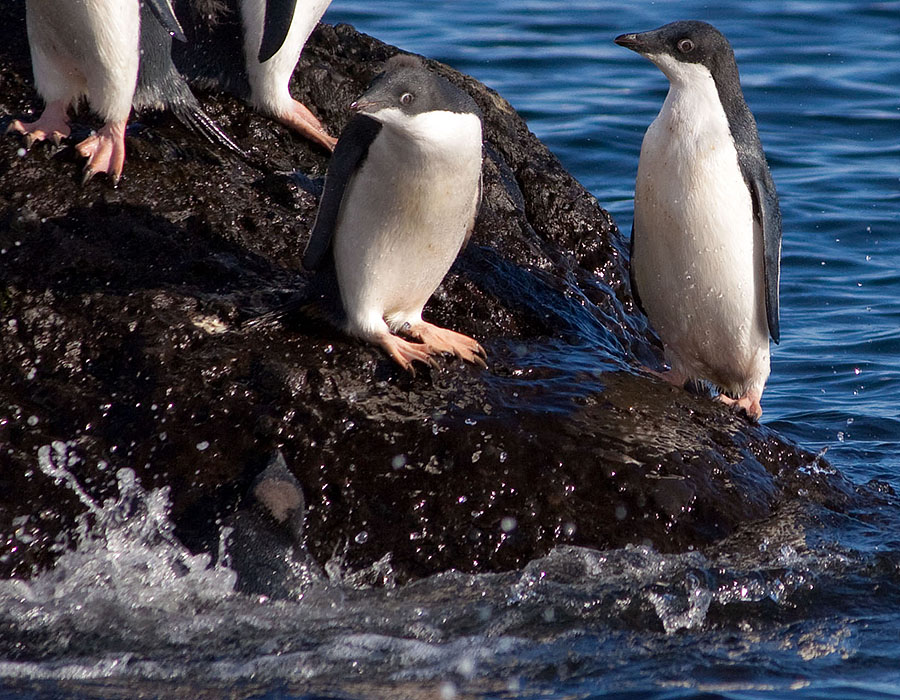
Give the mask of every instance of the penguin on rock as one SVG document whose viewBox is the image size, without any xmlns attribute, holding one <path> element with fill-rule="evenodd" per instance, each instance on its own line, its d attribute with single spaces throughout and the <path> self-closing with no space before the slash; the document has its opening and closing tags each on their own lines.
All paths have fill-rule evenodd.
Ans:
<svg viewBox="0 0 900 700">
<path fill-rule="evenodd" d="M 631 267 L 633 294 L 663 343 L 670 370 L 662 376 L 677 386 L 702 380 L 721 390 L 720 400 L 744 409 L 753 420 L 762 416 L 760 401 L 770 370 L 770 339 L 779 342 L 779 285 L 782 226 L 778 199 L 753 117 L 743 97 L 733 50 L 725 37 L 711 25 L 697 21 L 678 21 L 649 32 L 620 35 L 615 42 L 644 56 L 660 68 L 671 84 L 662 109 L 643 137 L 635 190 Z"/>
<path fill-rule="evenodd" d="M 434 355 L 451 354 L 485 368 L 485 352 L 475 339 L 422 320 L 423 308 L 472 234 L 481 195 L 482 137 L 481 113 L 471 96 L 427 69 L 418 58 L 400 54 L 387 61 L 384 71 L 351 107 L 356 113 L 341 134 L 327 172 L 318 214 L 302 261 L 305 268 L 313 270 L 333 266 L 339 291 L 341 326 L 346 332 L 383 348 L 402 368 L 412 371 L 414 361 L 434 365 Z"/>
</svg>

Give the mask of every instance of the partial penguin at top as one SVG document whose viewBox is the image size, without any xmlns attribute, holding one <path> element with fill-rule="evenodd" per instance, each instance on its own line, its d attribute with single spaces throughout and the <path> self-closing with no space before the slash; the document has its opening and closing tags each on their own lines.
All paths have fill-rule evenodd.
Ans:
<svg viewBox="0 0 900 700">
<path fill-rule="evenodd" d="M 307 40 L 332 0 L 175 0 L 175 10 L 185 29 L 188 41 L 172 45 L 172 56 L 179 71 L 191 81 L 198 81 L 206 86 L 224 89 L 250 102 L 254 107 L 328 150 L 333 150 L 336 141 L 328 132 L 311 110 L 290 95 L 289 82 Z"/>
<path fill-rule="evenodd" d="M 84 99 L 103 121 L 101 128 L 76 145 L 77 152 L 87 159 L 83 176 L 84 183 L 98 173 L 107 173 L 114 183 L 121 177 L 125 159 L 125 130 L 132 107 L 172 108 L 178 117 L 210 138 L 235 150 L 241 151 L 203 110 L 179 73 L 158 68 L 172 59 L 153 50 L 163 44 L 170 47 L 173 36 L 182 42 L 186 38 L 169 0 L 28 0 L 25 4 L 26 24 L 36 88 L 46 104 L 43 112 L 35 122 L 11 121 L 8 131 L 23 134 L 29 147 L 36 141 L 49 139 L 57 143 L 71 134 L 69 114 Z M 139 86 L 139 72 L 144 74 Z"/>
<path fill-rule="evenodd" d="M 664 104 L 643 138 L 635 187 L 634 222 L 631 245 L 632 292 L 664 345 L 666 361 L 672 368 L 663 376 L 677 386 L 700 380 L 719 388 L 721 401 L 743 408 L 753 420 L 762 416 L 760 401 L 770 370 L 770 340 L 779 341 L 779 286 L 782 225 L 778 198 L 754 120 L 743 96 L 733 50 L 725 37 L 707 22 L 678 21 L 648 32 L 620 35 L 615 41 L 652 61 L 671 83 Z"/>
<path fill-rule="evenodd" d="M 414 361 L 434 365 L 436 355 L 450 354 L 484 367 L 485 352 L 475 339 L 422 320 L 422 311 L 472 233 L 481 197 L 482 125 L 480 110 L 467 93 L 427 69 L 419 59 L 404 54 L 391 58 L 367 90 L 350 108 L 355 112 L 340 137 L 327 171 L 323 194 L 303 260 L 304 268 L 336 275 L 340 325 L 347 333 L 379 346 L 402 367 L 412 372 Z"/>
</svg>

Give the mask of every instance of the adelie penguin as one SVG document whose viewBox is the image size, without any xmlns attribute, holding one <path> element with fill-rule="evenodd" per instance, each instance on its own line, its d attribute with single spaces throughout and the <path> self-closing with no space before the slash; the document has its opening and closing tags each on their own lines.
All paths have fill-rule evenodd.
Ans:
<svg viewBox="0 0 900 700">
<path fill-rule="evenodd" d="M 103 127 L 76 146 L 77 152 L 88 159 L 85 171 L 85 181 L 98 172 L 108 172 L 115 182 L 120 178 L 125 158 L 125 127 L 131 110 L 139 63 L 140 8 L 138 0 L 88 0 L 81 2 L 62 0 L 26 0 L 26 22 L 36 88 L 47 105 L 37 121 L 28 124 L 15 119 L 10 125 L 9 131 L 23 133 L 28 144 L 49 138 L 57 143 L 71 134 L 67 110 L 85 96 L 104 123 Z M 153 0 L 172 23 L 177 24 L 167 0 Z"/>
<path fill-rule="evenodd" d="M 58 143 L 71 134 L 68 112 L 84 97 L 105 123 L 100 129 L 74 147 L 87 161 L 82 182 L 101 172 L 108 173 L 113 182 L 118 182 L 124 166 L 126 126 L 132 107 L 172 108 L 179 118 L 212 139 L 241 152 L 203 111 L 182 77 L 171 65 L 170 48 L 173 35 L 183 41 L 184 35 L 169 0 L 26 0 L 26 23 L 36 87 L 47 106 L 35 122 L 12 121 L 7 131 L 24 134 L 28 145 L 46 138 Z M 162 43 L 166 47 L 160 55 Z"/>
<path fill-rule="evenodd" d="M 469 95 L 428 70 L 417 58 L 401 54 L 387 61 L 384 71 L 351 107 L 356 112 L 340 136 L 327 172 L 320 206 L 302 264 L 309 270 L 334 266 L 339 291 L 343 330 L 380 347 L 403 368 L 412 371 L 414 361 L 434 364 L 434 355 L 451 354 L 484 367 L 485 351 L 473 338 L 430 324 L 422 319 L 423 308 L 468 240 L 473 229 L 481 195 L 482 127 L 480 111 Z"/>
<path fill-rule="evenodd" d="M 633 293 L 663 342 L 670 371 L 663 376 L 679 386 L 699 379 L 720 388 L 722 401 L 742 407 L 751 418 L 758 419 L 762 412 L 760 401 L 770 370 L 770 338 L 779 341 L 779 286 L 781 239 L 781 217 L 777 196 L 753 117 L 743 97 L 733 51 L 725 37 L 710 24 L 697 21 L 678 21 L 649 32 L 619 35 L 614 42 L 649 58 L 670 80 L 670 89 L 661 110 L 643 138 L 635 189 L 631 266 Z"/>
</svg>

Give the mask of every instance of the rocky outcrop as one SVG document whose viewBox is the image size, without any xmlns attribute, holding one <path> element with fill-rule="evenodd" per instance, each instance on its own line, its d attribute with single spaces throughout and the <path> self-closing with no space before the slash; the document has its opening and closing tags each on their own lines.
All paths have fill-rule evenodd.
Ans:
<svg viewBox="0 0 900 700">
<path fill-rule="evenodd" d="M 425 311 L 433 321 L 477 338 L 489 352 L 487 371 L 450 359 L 410 377 L 380 353 L 309 317 L 247 323 L 310 284 L 298 263 L 316 210 L 316 183 L 326 169 L 327 155 L 227 95 L 200 93 L 202 104 L 252 157 L 249 163 L 206 143 L 166 114 L 142 114 L 130 128 L 124 178 L 115 190 L 100 176 L 83 188 L 72 144 L 38 145 L 26 154 L 15 136 L 0 142 L 0 574 L 25 575 L 51 562 L 83 507 L 70 489 L 47 475 L 48 465 L 65 466 L 96 500 L 113 495 L 117 468 L 132 468 L 147 488 L 169 487 L 177 535 L 192 548 L 215 551 L 220 522 L 240 508 L 244 493 L 277 449 L 306 496 L 305 548 L 320 565 L 340 551 L 347 567 L 361 568 L 390 554 L 393 573 L 401 581 L 452 568 L 478 572 L 518 567 L 562 542 L 601 548 L 647 542 L 664 551 L 706 547 L 798 499 L 840 510 L 861 497 L 855 488 L 815 456 L 717 403 L 668 386 L 640 369 L 659 364 L 659 347 L 629 295 L 625 242 L 608 215 L 536 138 L 505 100 L 478 82 L 437 63 L 431 66 L 473 94 L 486 116 L 485 200 L 473 239 Z M 294 92 L 337 134 L 347 118 L 347 107 L 395 49 L 344 26 L 317 29 L 295 74 Z M 9 119 L 41 106 L 33 90 L 20 7 L 0 9 L 0 113 Z"/>
</svg>

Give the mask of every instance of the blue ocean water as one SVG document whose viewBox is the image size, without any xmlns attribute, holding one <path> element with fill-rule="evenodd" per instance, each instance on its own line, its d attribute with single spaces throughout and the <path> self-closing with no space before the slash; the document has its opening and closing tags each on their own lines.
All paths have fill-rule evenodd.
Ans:
<svg viewBox="0 0 900 700">
<path fill-rule="evenodd" d="M 432 698 L 900 698 L 900 529 L 893 512 L 821 516 L 820 528 L 795 538 L 783 537 L 751 562 L 698 554 L 664 555 L 643 547 L 604 552 L 562 547 L 518 572 L 473 576 L 451 572 L 403 587 L 368 588 L 333 560 L 327 581 L 294 602 L 253 599 L 233 593 L 234 572 L 188 552 L 171 538 L 164 491 L 145 492 L 126 469 L 120 472 L 120 498 L 99 505 L 83 497 L 96 525 L 83 531 L 78 549 L 63 555 L 57 568 L 29 582 L 0 581 L 0 624 L 6 652 L 0 662 L 0 697 L 145 697 Z M 519 110 L 534 131 L 613 215 L 623 232 L 630 231 L 633 186 L 641 137 L 665 98 L 666 80 L 652 64 L 611 42 L 616 35 L 686 18 L 710 20 L 731 39 L 781 198 L 784 221 L 782 336 L 763 403 L 765 422 L 812 450 L 825 450 L 832 463 L 859 484 L 878 478 L 900 489 L 900 422 L 894 394 L 900 388 L 900 2 L 743 2 L 548 0 L 426 2 L 410 0 L 335 0 L 324 20 L 346 22 L 393 45 L 446 62 L 495 88 Z M 66 445 L 55 443 L 40 454 L 40 468 L 57 476 Z"/>
</svg>

